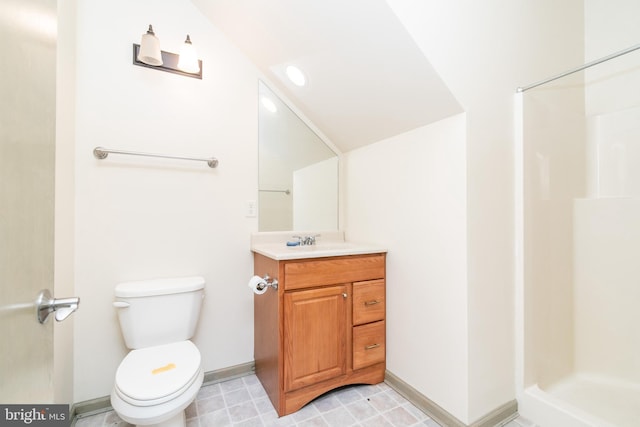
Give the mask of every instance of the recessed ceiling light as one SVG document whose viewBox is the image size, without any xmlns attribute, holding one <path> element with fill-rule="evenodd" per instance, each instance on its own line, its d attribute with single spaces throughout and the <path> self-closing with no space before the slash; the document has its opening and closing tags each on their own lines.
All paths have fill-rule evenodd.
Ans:
<svg viewBox="0 0 640 427">
<path fill-rule="evenodd" d="M 306 78 L 304 74 L 298 67 L 292 65 L 288 65 L 285 71 L 287 76 L 291 81 L 293 83 L 298 86 L 304 86 L 306 83 Z"/>
<path fill-rule="evenodd" d="M 277 111 L 277 107 L 273 101 L 269 98 L 264 96 L 261 98 L 261 102 L 264 108 L 268 110 L 268 111 L 272 113 L 276 113 Z"/>
</svg>

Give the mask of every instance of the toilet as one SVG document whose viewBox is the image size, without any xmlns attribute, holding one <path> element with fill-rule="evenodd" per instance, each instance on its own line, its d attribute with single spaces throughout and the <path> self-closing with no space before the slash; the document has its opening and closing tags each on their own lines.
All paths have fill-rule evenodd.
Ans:
<svg viewBox="0 0 640 427">
<path fill-rule="evenodd" d="M 115 288 L 115 303 L 121 329 L 126 346 L 131 350 L 118 366 L 111 398 L 111 404 L 116 413 L 126 422 L 142 426 L 177 427 L 186 425 L 184 410 L 193 402 L 203 382 L 204 374 L 199 350 L 190 340 L 195 332 L 204 295 L 205 280 L 201 277 L 185 277 L 126 282 L 118 284 Z"/>
</svg>

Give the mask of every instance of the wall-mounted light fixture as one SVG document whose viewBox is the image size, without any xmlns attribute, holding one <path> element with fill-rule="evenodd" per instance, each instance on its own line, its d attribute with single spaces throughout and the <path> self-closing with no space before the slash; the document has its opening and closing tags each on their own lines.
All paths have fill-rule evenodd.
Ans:
<svg viewBox="0 0 640 427">
<path fill-rule="evenodd" d="M 160 43 L 153 30 L 152 25 L 149 25 L 148 32 L 142 35 L 140 46 L 139 44 L 133 44 L 133 64 L 136 65 L 182 75 L 195 78 L 202 79 L 202 61 L 198 60 L 196 51 L 192 43 L 189 35 L 187 35 L 183 46 L 180 55 L 160 50 Z"/>
</svg>

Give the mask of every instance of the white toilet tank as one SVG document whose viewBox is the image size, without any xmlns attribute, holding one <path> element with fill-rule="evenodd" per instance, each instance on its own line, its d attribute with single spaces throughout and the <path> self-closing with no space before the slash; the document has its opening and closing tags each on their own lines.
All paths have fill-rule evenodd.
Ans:
<svg viewBox="0 0 640 427">
<path fill-rule="evenodd" d="M 117 309 L 120 324 L 126 346 L 131 349 L 136 349 L 188 340 L 194 335 L 199 317 L 204 294 L 205 280 L 201 277 L 184 277 L 125 282 L 118 284 L 115 288 L 115 300 L 114 305 Z"/>
</svg>

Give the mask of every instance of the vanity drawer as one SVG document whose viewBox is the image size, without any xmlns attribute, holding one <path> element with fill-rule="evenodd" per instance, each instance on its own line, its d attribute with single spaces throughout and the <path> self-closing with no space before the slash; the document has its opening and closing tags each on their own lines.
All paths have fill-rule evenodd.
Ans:
<svg viewBox="0 0 640 427">
<path fill-rule="evenodd" d="M 357 282 L 353 284 L 353 325 L 359 325 L 385 319 L 385 280 L 375 280 L 365 282 Z"/>
<path fill-rule="evenodd" d="M 385 361 L 385 354 L 386 350 L 385 339 L 385 321 L 380 321 L 374 323 L 353 327 L 353 369 L 355 370 Z"/>
<path fill-rule="evenodd" d="M 290 290 L 310 287 L 378 279 L 385 277 L 385 254 L 376 254 L 374 255 L 348 256 L 300 261 L 288 261 L 284 266 L 284 290 Z"/>
</svg>

